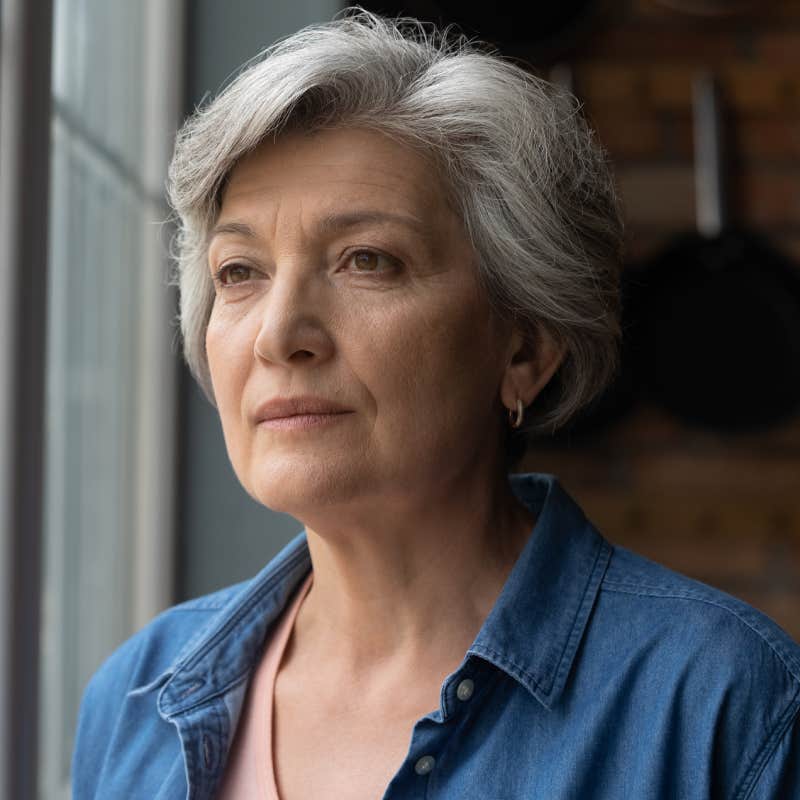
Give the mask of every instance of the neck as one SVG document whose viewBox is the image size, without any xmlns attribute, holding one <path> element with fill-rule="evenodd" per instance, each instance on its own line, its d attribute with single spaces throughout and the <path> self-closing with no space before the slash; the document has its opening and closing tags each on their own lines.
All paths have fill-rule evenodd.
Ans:
<svg viewBox="0 0 800 800">
<path fill-rule="evenodd" d="M 297 616 L 293 648 L 326 665 L 326 672 L 360 682 L 388 672 L 407 675 L 409 669 L 457 668 L 495 602 L 536 521 L 532 514 L 513 496 L 506 474 L 493 482 L 461 479 L 453 485 L 441 486 L 418 497 L 416 503 L 390 509 L 381 502 L 381 515 L 337 516 L 336 525 L 306 527 L 314 574 L 312 587 Z"/>
</svg>

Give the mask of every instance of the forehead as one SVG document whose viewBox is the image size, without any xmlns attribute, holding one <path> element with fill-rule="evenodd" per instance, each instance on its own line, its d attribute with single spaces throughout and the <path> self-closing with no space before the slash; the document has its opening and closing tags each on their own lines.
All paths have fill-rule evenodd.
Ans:
<svg viewBox="0 0 800 800">
<path fill-rule="evenodd" d="M 372 200 L 384 210 L 410 214 L 431 220 L 451 213 L 441 179 L 431 158 L 379 132 L 361 129 L 336 129 L 309 133 L 293 132 L 282 135 L 275 141 L 266 141 L 240 160 L 229 175 L 222 197 L 223 208 L 270 204 L 300 198 L 310 203 L 315 199 L 334 198 L 341 202 Z"/>
</svg>

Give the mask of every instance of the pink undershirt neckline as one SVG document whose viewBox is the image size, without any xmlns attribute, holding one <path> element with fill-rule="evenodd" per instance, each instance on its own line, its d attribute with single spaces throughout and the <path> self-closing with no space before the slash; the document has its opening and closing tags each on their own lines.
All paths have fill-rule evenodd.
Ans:
<svg viewBox="0 0 800 800">
<path fill-rule="evenodd" d="M 280 800 L 274 771 L 273 744 L 274 690 L 277 673 L 299 609 L 311 586 L 313 579 L 312 570 L 296 591 L 294 598 L 284 611 L 254 671 L 246 696 L 223 778 L 218 800 Z"/>
</svg>

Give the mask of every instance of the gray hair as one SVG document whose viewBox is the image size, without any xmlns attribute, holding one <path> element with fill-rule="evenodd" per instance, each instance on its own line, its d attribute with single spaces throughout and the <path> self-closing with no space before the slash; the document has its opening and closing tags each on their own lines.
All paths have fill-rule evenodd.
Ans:
<svg viewBox="0 0 800 800">
<path fill-rule="evenodd" d="M 290 129 L 310 131 L 336 127 L 360 127 L 378 131 L 425 152 L 439 166 L 449 197 L 476 252 L 479 277 L 495 312 L 518 325 L 533 346 L 543 331 L 565 350 L 560 369 L 526 416 L 526 431 L 555 430 L 600 393 L 613 377 L 618 357 L 622 223 L 607 159 L 583 118 L 575 98 L 502 57 L 488 46 L 408 18 L 387 19 L 353 6 L 327 23 L 309 26 L 265 49 L 210 104 L 194 112 L 179 131 L 169 173 L 169 200 L 178 217 L 175 282 L 180 286 L 180 323 L 186 362 L 211 403 L 215 405 L 205 346 L 205 335 L 215 295 L 206 263 L 209 232 L 219 213 L 222 188 L 237 160 L 268 138 Z"/>
</svg>

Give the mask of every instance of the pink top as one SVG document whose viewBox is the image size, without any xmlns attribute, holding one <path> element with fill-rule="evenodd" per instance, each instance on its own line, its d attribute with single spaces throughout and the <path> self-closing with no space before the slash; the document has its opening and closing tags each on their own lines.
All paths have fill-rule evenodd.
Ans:
<svg viewBox="0 0 800 800">
<path fill-rule="evenodd" d="M 272 744 L 273 697 L 276 675 L 298 611 L 312 583 L 313 570 L 297 591 L 295 597 L 285 611 L 261 658 L 249 685 L 219 794 L 219 800 L 280 800 L 275 779 Z"/>
</svg>

